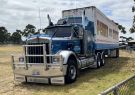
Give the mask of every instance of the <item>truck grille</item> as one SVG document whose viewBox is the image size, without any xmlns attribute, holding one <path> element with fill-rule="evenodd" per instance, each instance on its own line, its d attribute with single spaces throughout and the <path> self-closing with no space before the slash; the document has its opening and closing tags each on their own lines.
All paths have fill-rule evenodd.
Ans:
<svg viewBox="0 0 135 95">
<path fill-rule="evenodd" d="M 46 46 L 46 50 L 45 50 L 47 55 L 48 53 L 49 55 L 49 43 L 39 43 L 41 44 L 37 43 L 32 44 L 34 43 L 30 44 L 27 45 L 34 45 L 36 46 L 33 46 L 25 47 L 25 51 L 26 55 L 30 55 L 28 56 L 26 56 L 26 63 L 44 63 L 44 56 L 42 56 L 43 54 L 43 46 L 37 46 L 37 45 L 41 45 L 45 44 Z M 45 58 L 47 59 L 47 63 L 49 63 L 49 57 Z M 33 57 L 33 55 L 34 55 L 34 56 Z M 36 57 L 36 55 L 37 55 L 37 56 Z"/>
</svg>

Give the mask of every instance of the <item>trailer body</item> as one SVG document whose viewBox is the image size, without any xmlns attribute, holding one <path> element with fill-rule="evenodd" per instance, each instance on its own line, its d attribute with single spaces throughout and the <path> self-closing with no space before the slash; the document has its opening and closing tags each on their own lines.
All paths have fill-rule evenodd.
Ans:
<svg viewBox="0 0 135 95">
<path fill-rule="evenodd" d="M 119 48 L 119 39 L 118 26 L 115 22 L 111 20 L 107 17 L 99 10 L 95 7 L 94 6 L 90 6 L 90 7 L 81 8 L 68 10 L 64 10 L 62 13 L 62 16 L 64 19 L 72 17 L 82 17 L 82 13 L 83 13 L 85 9 L 86 20 L 87 19 L 89 24 L 90 21 L 93 24 L 90 24 L 86 27 L 90 28 L 88 30 L 92 32 L 94 35 L 94 41 L 95 45 L 94 47 L 96 50 L 111 49 Z M 82 23 L 80 20 L 80 24 Z M 100 28 L 105 28 L 103 29 Z M 102 33 L 103 32 L 105 33 Z"/>
<path fill-rule="evenodd" d="M 57 24 L 54 25 L 51 21 L 50 17 L 48 15 L 49 21 L 49 26 L 44 30 L 47 31 L 43 34 L 39 34 L 30 36 L 27 40 L 25 45 L 23 46 L 24 48 L 24 53 L 21 57 L 17 56 L 12 56 L 12 65 L 14 73 L 14 77 L 16 81 L 25 82 L 29 82 L 59 84 L 71 83 L 74 82 L 77 78 L 77 77 L 79 70 L 91 67 L 94 68 L 99 68 L 105 65 L 105 56 L 112 57 L 118 57 L 119 55 L 118 31 L 118 27 L 114 22 L 109 19 L 101 12 L 95 7 L 91 6 L 91 7 L 80 8 L 76 9 L 66 10 L 62 12 L 62 19 L 58 20 Z"/>
</svg>

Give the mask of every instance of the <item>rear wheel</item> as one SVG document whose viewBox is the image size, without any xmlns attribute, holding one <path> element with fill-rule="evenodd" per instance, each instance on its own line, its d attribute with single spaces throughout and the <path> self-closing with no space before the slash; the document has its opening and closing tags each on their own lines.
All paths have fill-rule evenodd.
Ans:
<svg viewBox="0 0 135 95">
<path fill-rule="evenodd" d="M 104 66 L 105 64 L 105 54 L 103 52 L 101 55 L 101 66 Z"/>
<path fill-rule="evenodd" d="M 101 55 L 102 54 L 98 53 L 96 55 L 96 62 L 97 68 L 100 68 L 101 66 Z"/>
<path fill-rule="evenodd" d="M 120 57 L 119 56 L 119 49 L 116 49 L 116 58 Z"/>
<path fill-rule="evenodd" d="M 69 59 L 67 65 L 68 65 L 67 70 L 67 72 L 65 78 L 65 82 L 68 83 L 74 83 L 72 82 L 76 81 L 77 77 L 77 66 L 75 60 L 71 59 Z"/>
</svg>

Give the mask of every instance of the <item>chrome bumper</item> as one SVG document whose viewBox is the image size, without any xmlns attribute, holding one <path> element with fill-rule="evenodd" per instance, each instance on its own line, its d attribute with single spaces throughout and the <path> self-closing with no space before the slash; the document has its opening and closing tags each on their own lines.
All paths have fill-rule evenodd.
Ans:
<svg viewBox="0 0 135 95">
<path fill-rule="evenodd" d="M 49 84 L 53 84 L 64 85 L 65 83 L 65 81 L 64 76 L 58 77 L 49 77 L 51 78 L 45 77 L 41 77 L 37 76 L 39 77 L 35 76 L 28 76 L 18 75 L 16 73 L 14 77 L 15 81 L 22 82 L 36 83 L 40 83 Z"/>
<path fill-rule="evenodd" d="M 15 64 L 14 67 L 13 71 L 14 73 L 14 79 L 15 81 L 24 82 L 28 82 L 41 83 L 45 83 L 50 84 L 48 83 L 55 84 L 65 84 L 64 77 L 66 74 L 67 69 L 67 65 L 63 65 L 62 70 L 61 67 L 54 65 L 48 65 L 46 71 L 44 68 L 44 64 L 27 64 L 27 68 L 29 69 L 26 69 L 25 64 Z"/>
</svg>

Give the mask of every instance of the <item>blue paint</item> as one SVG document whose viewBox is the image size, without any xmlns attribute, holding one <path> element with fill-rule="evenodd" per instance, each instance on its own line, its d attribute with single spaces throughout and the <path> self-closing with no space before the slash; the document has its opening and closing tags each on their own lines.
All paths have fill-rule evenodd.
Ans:
<svg viewBox="0 0 135 95">
<path fill-rule="evenodd" d="M 86 25 L 85 30 L 87 30 L 93 34 L 94 36 L 94 22 L 89 21 L 87 27 Z"/>
<path fill-rule="evenodd" d="M 90 52 L 94 52 L 95 48 L 94 46 L 94 42 L 92 41 L 88 43 L 88 49 Z"/>
<path fill-rule="evenodd" d="M 53 54 L 54 54 L 58 52 L 60 50 L 70 50 L 75 52 L 76 53 L 80 53 L 81 51 L 81 47 L 80 49 L 81 43 L 80 45 L 80 40 L 52 40 L 52 51 L 51 49 L 52 53 Z M 69 47 L 69 45 L 72 45 L 72 47 Z"/>
<path fill-rule="evenodd" d="M 89 31 L 87 33 L 87 35 L 90 37 L 91 41 L 86 44 L 88 44 L 87 46 L 87 50 L 90 54 L 91 53 L 95 51 L 94 44 L 94 38 L 93 40 L 94 36 L 93 38 L 94 34 L 94 22 L 91 21 L 90 20 L 85 28 L 85 30 Z"/>
<path fill-rule="evenodd" d="M 111 44 L 99 43 L 95 43 L 94 47 L 96 51 L 97 50 L 110 49 L 112 49 L 119 48 L 119 44 Z"/>
</svg>

